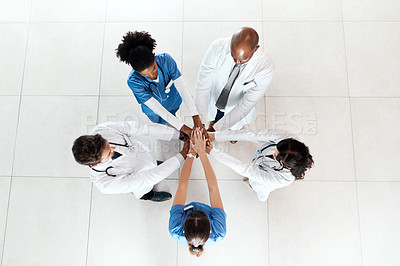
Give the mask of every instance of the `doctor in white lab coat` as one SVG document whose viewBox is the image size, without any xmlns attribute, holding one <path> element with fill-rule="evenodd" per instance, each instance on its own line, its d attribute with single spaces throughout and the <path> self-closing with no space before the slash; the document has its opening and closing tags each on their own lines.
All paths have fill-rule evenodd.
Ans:
<svg viewBox="0 0 400 266">
<path fill-rule="evenodd" d="M 134 138 L 139 136 L 168 141 L 179 138 L 179 132 L 171 127 L 166 126 L 149 122 L 130 121 L 132 122 L 109 122 L 97 125 L 90 135 L 82 136 L 75 140 L 72 150 L 76 161 L 81 164 L 89 166 L 90 177 L 96 187 L 102 192 L 108 194 L 133 193 L 136 198 L 140 199 L 156 201 L 163 201 L 172 197 L 168 192 L 157 192 L 153 191 L 153 186 L 167 177 L 180 167 L 187 153 L 183 151 L 170 158 L 158 166 L 154 157 L 147 147 Z"/>
<path fill-rule="evenodd" d="M 239 174 L 245 177 L 244 181 L 256 192 L 260 201 L 266 201 L 269 195 L 273 190 L 290 185 L 295 180 L 303 179 L 307 169 L 311 168 L 313 164 L 313 160 L 311 155 L 307 146 L 302 143 L 293 135 L 283 130 L 263 130 L 255 133 L 248 130 L 227 130 L 213 133 L 209 133 L 210 141 L 248 141 L 256 143 L 263 143 L 255 152 L 251 162 L 243 162 L 214 148 L 211 150 L 210 155 Z"/>
<path fill-rule="evenodd" d="M 274 71 L 274 64 L 267 54 L 260 50 L 258 44 L 259 38 L 257 33 L 253 28 L 244 27 L 235 32 L 231 38 L 218 39 L 213 42 L 208 49 L 204 57 L 199 70 L 195 90 L 195 103 L 201 119 L 205 123 L 210 120 L 210 131 L 216 130 L 241 129 L 243 125 L 248 124 L 253 120 L 255 113 L 255 107 L 259 100 L 263 98 L 267 88 L 271 81 Z M 239 73 L 233 80 L 233 85 L 230 86 L 226 106 L 217 108 L 216 104 L 223 90 L 228 84 L 234 70 L 235 65 L 239 67 Z"/>
</svg>

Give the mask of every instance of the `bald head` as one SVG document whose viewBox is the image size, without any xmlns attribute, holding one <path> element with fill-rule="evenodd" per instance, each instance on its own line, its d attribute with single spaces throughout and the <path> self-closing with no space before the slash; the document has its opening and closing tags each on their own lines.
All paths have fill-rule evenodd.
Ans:
<svg viewBox="0 0 400 266">
<path fill-rule="evenodd" d="M 240 64 L 245 63 L 250 60 L 253 54 L 258 48 L 259 37 L 257 33 L 253 28 L 247 27 L 242 27 L 235 32 L 232 36 L 231 41 L 231 54 L 236 64 Z"/>
</svg>

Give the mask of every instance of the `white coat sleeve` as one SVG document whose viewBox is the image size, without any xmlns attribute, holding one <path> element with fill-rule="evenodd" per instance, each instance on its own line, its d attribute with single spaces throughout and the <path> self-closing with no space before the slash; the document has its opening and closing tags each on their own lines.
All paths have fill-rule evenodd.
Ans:
<svg viewBox="0 0 400 266">
<path fill-rule="evenodd" d="M 118 175 L 115 177 L 111 177 L 105 176 L 101 181 L 96 183 L 96 187 L 103 193 L 108 194 L 113 194 L 128 193 L 133 192 L 135 196 L 139 198 L 144 195 L 139 195 L 135 192 L 139 191 L 143 191 L 143 188 L 147 188 L 153 186 L 167 177 L 180 167 L 181 164 L 184 160 L 181 154 L 177 154 L 177 155 L 170 158 L 163 163 L 149 170 L 136 173 L 132 173 L 123 175 Z"/>
<path fill-rule="evenodd" d="M 93 134 L 103 131 L 110 132 L 130 136 L 140 136 L 168 141 L 179 138 L 179 131 L 167 126 L 145 121 L 131 121 L 127 122 L 121 121 L 123 122 L 108 122 L 97 125 L 93 130 Z"/>
<path fill-rule="evenodd" d="M 230 112 L 225 114 L 223 118 L 222 118 L 213 126 L 215 130 L 226 130 L 233 126 L 247 116 L 251 110 L 255 107 L 259 100 L 263 98 L 267 88 L 271 82 L 274 70 L 274 65 L 271 63 L 271 67 L 257 74 L 257 76 L 254 81 L 255 85 L 251 88 L 250 88 L 245 92 L 238 105 L 233 108 Z"/>
<path fill-rule="evenodd" d="M 178 79 L 174 80 L 174 83 L 176 88 L 183 99 L 184 102 L 189 111 L 191 116 L 194 116 L 199 114 L 196 107 L 194 102 L 186 86 L 186 84 L 183 79 L 181 75 Z"/>
<path fill-rule="evenodd" d="M 213 76 L 216 65 L 217 56 L 219 43 L 218 40 L 212 43 L 208 49 L 202 61 L 198 74 L 195 89 L 195 104 L 199 113 L 201 121 L 204 123 L 208 123 L 208 110 L 210 91 L 213 80 Z"/>
<path fill-rule="evenodd" d="M 179 131 L 182 127 L 185 124 L 179 119 L 173 115 L 164 108 L 156 99 L 152 98 L 148 99 L 144 104 L 149 107 L 152 111 L 161 117 L 171 125 Z"/>
<path fill-rule="evenodd" d="M 271 130 L 266 129 L 256 132 L 249 130 L 235 130 L 215 131 L 215 140 L 219 142 L 228 141 L 247 141 L 255 143 L 263 143 L 267 142 L 276 143 L 283 139 L 292 138 L 297 139 L 295 135 L 285 130 L 281 130 L 277 129 Z"/>
<path fill-rule="evenodd" d="M 214 148 L 210 153 L 211 156 L 227 166 L 242 176 L 246 177 L 263 185 L 269 187 L 271 190 L 281 187 L 285 186 L 293 182 L 293 179 L 287 179 L 282 175 L 272 169 L 270 170 L 262 170 L 256 165 L 252 163 L 245 163 L 233 157 Z"/>
</svg>

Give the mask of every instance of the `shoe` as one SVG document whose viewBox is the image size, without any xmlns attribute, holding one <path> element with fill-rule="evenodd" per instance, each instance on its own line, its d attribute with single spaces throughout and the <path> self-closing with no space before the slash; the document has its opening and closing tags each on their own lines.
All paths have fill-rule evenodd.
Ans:
<svg viewBox="0 0 400 266">
<path fill-rule="evenodd" d="M 162 161 L 156 160 L 157 165 L 159 165 L 163 163 L 165 161 Z"/>
<path fill-rule="evenodd" d="M 172 195 L 170 193 L 161 191 L 159 192 L 154 191 L 154 195 L 153 196 L 150 200 L 154 202 L 161 202 L 166 201 L 172 198 Z"/>
</svg>

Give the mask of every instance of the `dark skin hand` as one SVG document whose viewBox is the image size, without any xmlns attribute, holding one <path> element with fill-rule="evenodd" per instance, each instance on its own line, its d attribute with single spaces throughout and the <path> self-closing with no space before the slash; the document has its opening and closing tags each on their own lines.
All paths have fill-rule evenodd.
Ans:
<svg viewBox="0 0 400 266">
<path fill-rule="evenodd" d="M 205 137 L 207 140 L 207 142 L 209 142 L 209 138 L 207 130 L 205 128 L 204 124 L 202 123 L 199 115 L 194 115 L 196 116 L 192 116 L 194 124 L 194 128 L 198 127 L 203 129 L 202 132 Z"/>
<path fill-rule="evenodd" d="M 215 132 L 215 129 L 213 127 L 215 123 L 212 121 L 211 121 L 207 130 L 209 132 Z"/>
<path fill-rule="evenodd" d="M 190 148 L 190 141 L 189 137 L 185 136 L 184 141 L 183 139 L 184 143 L 181 153 L 180 151 L 180 153 L 183 157 L 185 160 L 186 158 Z"/>
<path fill-rule="evenodd" d="M 191 131 L 193 130 L 189 127 L 185 125 L 183 125 L 180 130 L 182 133 L 186 134 L 186 136 L 191 136 Z"/>
</svg>

